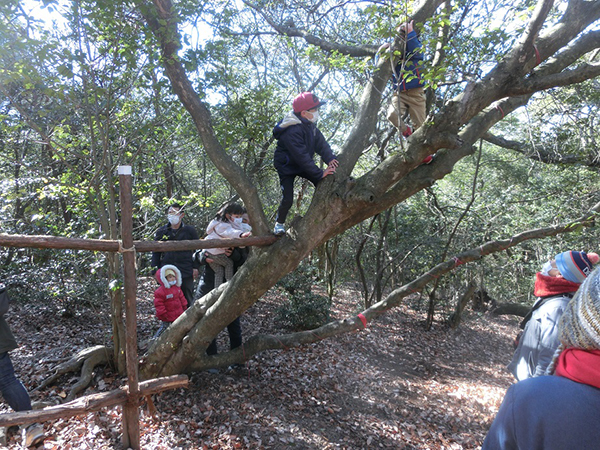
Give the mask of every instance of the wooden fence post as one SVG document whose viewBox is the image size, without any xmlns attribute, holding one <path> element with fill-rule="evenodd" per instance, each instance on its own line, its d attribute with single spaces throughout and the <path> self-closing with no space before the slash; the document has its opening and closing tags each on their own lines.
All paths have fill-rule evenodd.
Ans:
<svg viewBox="0 0 600 450">
<path fill-rule="evenodd" d="M 126 327 L 126 361 L 128 381 L 128 392 L 127 401 L 124 405 L 123 424 L 123 445 L 136 450 L 140 449 L 139 406 L 139 391 L 138 368 L 136 303 L 136 290 L 137 292 L 135 261 L 135 249 L 133 241 L 132 196 L 131 166 L 118 166 L 120 192 L 121 220 L 121 233 L 122 245 L 120 249 L 123 259 L 125 303 Z"/>
</svg>

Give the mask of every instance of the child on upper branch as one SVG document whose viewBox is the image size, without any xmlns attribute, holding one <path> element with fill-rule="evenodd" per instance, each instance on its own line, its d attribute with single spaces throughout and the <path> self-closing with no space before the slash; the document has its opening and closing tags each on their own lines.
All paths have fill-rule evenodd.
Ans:
<svg viewBox="0 0 600 450">
<path fill-rule="evenodd" d="M 309 92 L 302 92 L 292 102 L 292 110 L 274 128 L 273 135 L 278 142 L 274 155 L 274 164 L 279 176 L 282 193 L 282 199 L 277 214 L 274 230 L 274 234 L 279 235 L 285 234 L 285 222 L 289 210 L 293 203 L 293 189 L 294 181 L 297 176 L 307 179 L 316 186 L 322 178 L 334 173 L 339 164 L 329 145 L 316 125 L 319 115 L 319 107 L 326 103 L 319 100 L 317 96 Z M 325 170 L 320 169 L 314 162 L 314 153 L 319 154 L 324 163 L 328 165 Z"/>
<path fill-rule="evenodd" d="M 215 239 L 223 239 L 246 238 L 251 236 L 252 227 L 248 224 L 243 222 L 243 216 L 246 212 L 245 208 L 237 203 L 231 203 L 222 208 L 208 226 L 206 240 Z M 227 248 L 211 248 L 206 253 L 207 261 L 210 260 L 209 265 L 214 272 L 214 288 L 218 288 L 222 284 L 224 280 L 228 281 L 233 277 L 234 271 L 234 266 L 233 262 L 226 254 Z"/>
<path fill-rule="evenodd" d="M 154 337 L 157 337 L 188 308 L 188 303 L 181 288 L 182 280 L 181 273 L 177 267 L 173 265 L 165 265 L 156 272 L 155 276 L 160 286 L 154 291 L 154 304 L 157 318 L 162 321 L 161 326 Z"/>
<path fill-rule="evenodd" d="M 422 76 L 422 70 L 423 58 L 422 45 L 414 28 L 414 20 L 398 25 L 397 31 L 404 46 L 400 60 L 396 63 L 392 75 L 394 93 L 387 113 L 387 118 L 400 132 L 406 139 L 422 125 L 426 118 L 426 98 Z M 413 127 L 406 124 L 402 119 L 408 111 Z M 429 155 L 423 160 L 423 164 L 428 164 L 433 160 L 433 156 Z M 390 44 L 386 42 L 378 50 L 389 48 Z M 392 62 L 397 59 L 392 54 Z"/>
</svg>

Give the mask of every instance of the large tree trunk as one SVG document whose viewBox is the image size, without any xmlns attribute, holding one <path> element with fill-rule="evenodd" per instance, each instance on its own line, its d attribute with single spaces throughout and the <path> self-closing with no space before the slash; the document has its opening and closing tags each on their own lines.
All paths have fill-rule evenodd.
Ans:
<svg viewBox="0 0 600 450">
<path fill-rule="evenodd" d="M 357 180 L 351 177 L 354 167 L 366 148 L 376 125 L 383 91 L 391 72 L 390 64 L 382 58 L 363 92 L 353 126 L 339 154 L 340 165 L 335 176 L 328 176 L 318 185 L 307 213 L 290 224 L 287 235 L 268 248 L 257 250 L 230 282 L 208 295 L 188 309 L 149 351 L 141 370 L 142 378 L 169 375 L 223 364 L 260 350 L 312 341 L 314 337 L 308 332 L 279 337 L 257 336 L 246 342 L 245 348 L 212 357 L 206 356 L 204 350 L 220 331 L 252 305 L 283 276 L 293 270 L 314 248 L 358 223 L 403 201 L 450 173 L 457 162 L 474 152 L 473 144 L 506 115 L 523 105 L 539 90 L 597 76 L 600 68 L 590 66 L 567 73 L 563 72 L 573 61 L 597 46 L 592 37 L 583 38 L 573 44 L 567 52 L 557 53 L 600 15 L 600 2 L 570 2 L 563 23 L 540 33 L 552 2 L 543 0 L 539 4 L 522 38 L 485 77 L 467 84 L 463 92 L 440 108 L 433 120 L 427 122 L 413 134 L 405 152 L 395 152 Z M 269 229 L 257 190 L 251 179 L 220 145 L 212 126 L 209 110 L 194 90 L 177 54 L 180 47 L 175 14 L 170 0 L 153 0 L 154 8 L 143 8 L 142 13 L 160 44 L 165 70 L 175 92 L 192 117 L 208 157 L 239 194 L 249 211 L 256 233 L 263 236 Z M 408 294 L 422 289 L 433 277 L 492 252 L 507 248 L 528 237 L 525 233 L 509 240 L 485 244 L 478 249 L 462 253 L 440 264 L 422 277 L 398 289 L 357 317 L 329 324 L 319 330 L 319 336 L 326 337 L 359 328 L 367 320 L 398 304 Z M 414 11 L 415 21 L 423 21 L 432 15 L 442 0 L 427 0 Z M 420 166 L 424 157 L 438 153 L 433 165 Z M 536 232 L 547 235 L 557 232 L 557 227 Z"/>
</svg>

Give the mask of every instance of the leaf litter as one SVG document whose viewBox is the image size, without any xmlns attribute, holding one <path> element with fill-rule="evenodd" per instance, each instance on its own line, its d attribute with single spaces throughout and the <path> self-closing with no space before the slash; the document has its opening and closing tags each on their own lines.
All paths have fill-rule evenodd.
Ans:
<svg viewBox="0 0 600 450">
<path fill-rule="evenodd" d="M 144 404 L 140 413 L 141 446 L 145 449 L 421 449 L 479 449 L 507 388 L 514 381 L 505 368 L 512 354 L 512 338 L 517 328 L 517 319 L 466 311 L 460 327 L 454 330 L 436 322 L 430 331 L 424 331 L 425 312 L 417 312 L 408 299 L 406 304 L 369 323 L 366 329 L 295 348 L 264 352 L 253 357 L 242 368 L 192 374 L 188 388 L 169 391 L 154 395 L 155 417 Z M 110 342 L 111 326 L 107 310 L 81 305 L 73 318 L 64 318 L 52 303 L 15 305 L 6 317 L 21 347 L 10 354 L 18 377 L 30 392 L 51 373 L 55 366 L 86 347 Z M 85 415 L 45 423 L 46 439 L 39 449 L 121 449 L 121 409 L 116 407 Z M 275 310 L 284 299 L 273 289 L 241 317 L 244 337 L 259 333 L 281 333 L 274 323 Z M 147 278 L 138 285 L 138 341 L 148 340 L 159 326 L 152 307 L 153 281 Z M 65 375 L 54 385 L 32 393 L 33 402 L 59 403 L 78 378 L 78 374 Z M 127 381 L 108 367 L 96 367 L 92 384 L 81 395 L 114 390 Z M 338 290 L 333 302 L 334 317 L 342 319 L 359 311 L 357 291 L 347 288 Z M 17 433 L 13 429 L 8 433 L 7 449 L 21 448 Z M 230 343 L 225 331 L 218 336 L 219 350 L 227 349 Z M 1 412 L 10 412 L 9 406 L 2 402 Z"/>
</svg>

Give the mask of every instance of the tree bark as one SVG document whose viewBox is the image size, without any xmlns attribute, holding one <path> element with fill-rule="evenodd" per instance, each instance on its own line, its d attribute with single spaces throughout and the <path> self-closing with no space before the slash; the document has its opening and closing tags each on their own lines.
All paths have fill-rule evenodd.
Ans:
<svg viewBox="0 0 600 450">
<path fill-rule="evenodd" d="M 468 285 L 467 288 L 455 306 L 455 310 L 448 319 L 448 323 L 451 328 L 456 328 L 460 325 L 462 314 L 468 303 L 473 297 L 477 285 L 475 281 L 471 280 Z"/>
<path fill-rule="evenodd" d="M 497 315 L 515 315 L 521 317 L 525 317 L 531 308 L 531 306 L 515 303 L 503 303 L 498 305 L 496 308 L 492 310 L 492 314 Z"/>
<path fill-rule="evenodd" d="M 600 2 L 571 2 L 563 18 L 565 22 L 547 29 L 543 26 L 552 1 L 542 0 L 535 11 L 520 41 L 483 77 L 468 83 L 463 91 L 440 108 L 436 115 L 413 134 L 405 151 L 391 154 L 370 171 L 355 179 L 350 176 L 368 145 L 376 126 L 383 92 L 391 73 L 390 63 L 382 57 L 364 88 L 354 122 L 338 155 L 340 164 L 335 175 L 326 177 L 319 183 L 305 216 L 291 222 L 286 235 L 267 248 L 258 249 L 240 270 L 235 278 L 216 293 L 192 306 L 176 324 L 178 338 L 170 342 L 170 353 L 165 342 L 149 352 L 148 361 L 142 372 L 145 377 L 195 370 L 221 364 L 226 360 L 266 348 L 280 348 L 281 343 L 313 342 L 314 334 L 294 334 L 287 337 L 257 337 L 249 339 L 244 352 L 240 350 L 213 357 L 205 356 L 203 350 L 224 327 L 251 306 L 283 276 L 295 268 L 314 248 L 358 223 L 403 201 L 447 175 L 460 160 L 474 152 L 474 143 L 507 114 L 526 103 L 540 85 L 528 83 L 534 77 L 550 77 L 561 72 L 572 63 L 568 55 L 582 51 L 583 45 L 562 50 L 600 15 Z M 171 0 L 153 0 L 154 8 L 144 8 L 142 12 L 160 45 L 165 69 L 175 92 L 191 116 L 211 161 L 240 195 L 256 222 L 260 235 L 268 229 L 260 200 L 250 179 L 221 146 L 215 134 L 208 109 L 192 86 L 177 54 L 180 48 L 175 12 Z M 418 279 L 398 289 L 366 310 L 363 315 L 369 320 L 399 303 L 404 296 L 421 289 L 434 278 L 466 262 L 473 261 L 493 252 L 503 250 L 529 238 L 553 235 L 567 230 L 559 225 L 516 235 L 509 241 L 496 241 L 459 255 L 435 267 Z M 362 328 L 362 321 L 355 317 L 322 327 L 317 334 L 323 337 Z M 415 10 L 415 20 L 422 22 L 433 14 L 440 1 L 429 0 Z M 422 158 L 436 152 L 437 156 L 433 164 L 421 166 Z M 584 76 L 593 76 L 594 70 L 587 70 Z"/>
</svg>

